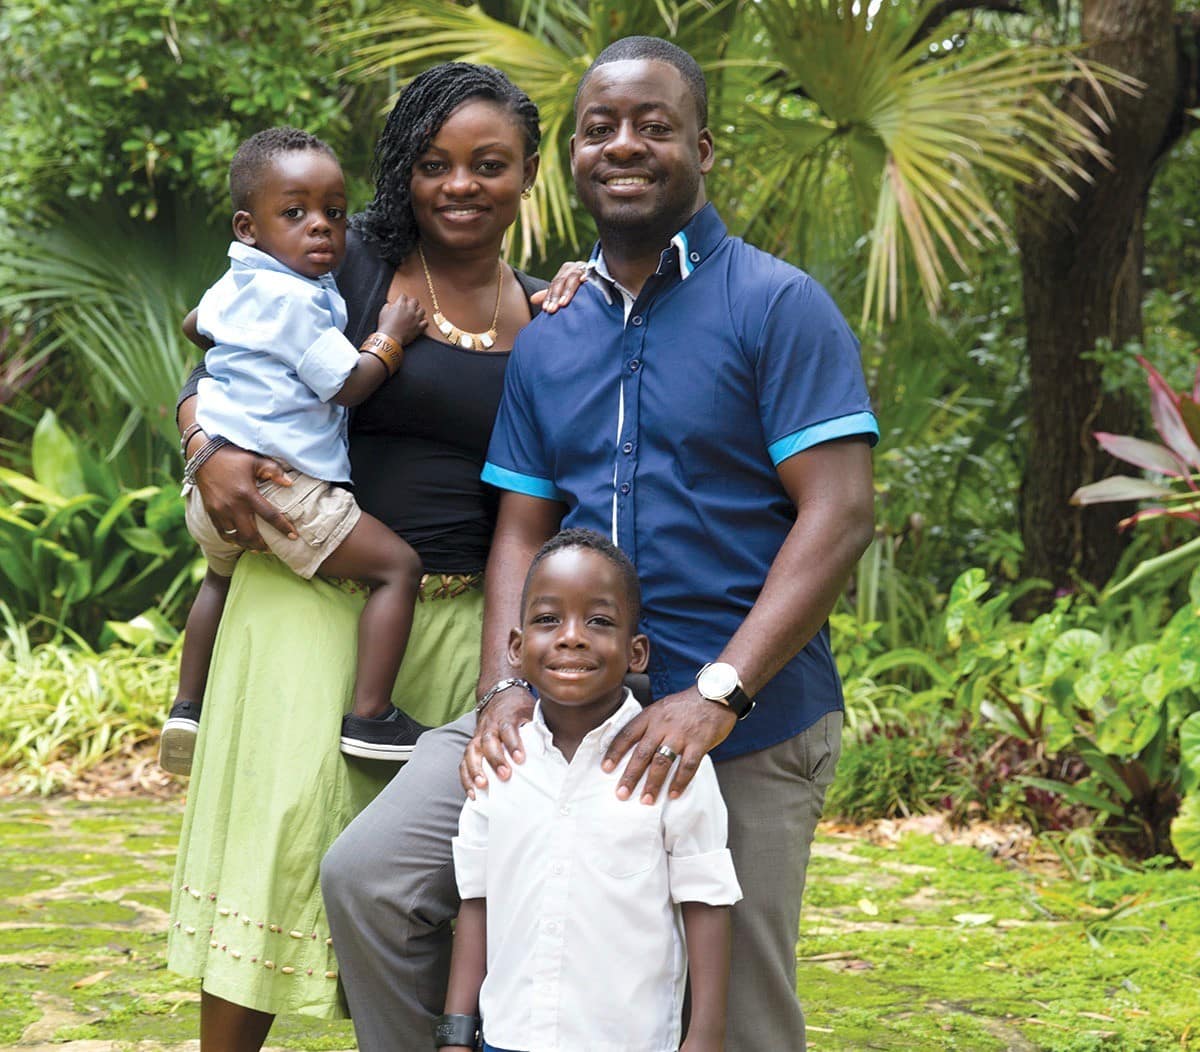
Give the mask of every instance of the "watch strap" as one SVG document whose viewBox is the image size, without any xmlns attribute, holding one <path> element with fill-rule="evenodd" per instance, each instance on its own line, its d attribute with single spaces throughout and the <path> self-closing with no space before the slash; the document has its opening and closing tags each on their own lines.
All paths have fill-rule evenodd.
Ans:
<svg viewBox="0 0 1200 1052">
<path fill-rule="evenodd" d="M 744 719 L 752 710 L 755 702 L 739 683 L 726 698 L 724 703 L 733 711 L 738 720 Z"/>
<path fill-rule="evenodd" d="M 478 1016 L 461 1014 L 445 1014 L 434 1019 L 433 1032 L 434 1045 L 439 1048 L 447 1046 L 463 1046 L 474 1048 L 477 1042 L 481 1020 Z"/>
</svg>

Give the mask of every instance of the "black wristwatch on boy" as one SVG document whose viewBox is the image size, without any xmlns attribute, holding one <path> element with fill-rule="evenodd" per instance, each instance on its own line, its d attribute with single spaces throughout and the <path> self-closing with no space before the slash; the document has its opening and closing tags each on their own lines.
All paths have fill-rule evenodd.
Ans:
<svg viewBox="0 0 1200 1052">
<path fill-rule="evenodd" d="M 739 720 L 744 719 L 753 710 L 755 702 L 743 689 L 737 670 L 730 664 L 723 662 L 712 662 L 703 666 L 695 678 L 700 695 L 710 701 L 727 706 Z"/>
<path fill-rule="evenodd" d="M 478 1016 L 459 1014 L 444 1014 L 434 1019 L 433 1030 L 434 1045 L 439 1048 L 447 1046 L 463 1046 L 474 1049 L 478 1041 L 481 1021 Z"/>
</svg>

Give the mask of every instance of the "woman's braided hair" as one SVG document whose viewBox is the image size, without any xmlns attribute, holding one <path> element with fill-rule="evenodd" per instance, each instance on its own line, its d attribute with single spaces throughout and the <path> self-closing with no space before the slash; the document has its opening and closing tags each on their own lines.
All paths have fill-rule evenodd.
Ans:
<svg viewBox="0 0 1200 1052">
<path fill-rule="evenodd" d="M 412 80 L 397 99 L 376 145 L 373 172 L 376 195 L 364 211 L 353 217 L 350 225 L 377 248 L 384 261 L 397 267 L 416 246 L 418 233 L 412 208 L 410 184 L 413 166 L 453 111 L 468 99 L 486 99 L 507 108 L 524 135 L 526 159 L 537 152 L 540 141 L 539 113 L 533 101 L 502 72 L 490 66 L 453 62 L 431 67 Z"/>
</svg>

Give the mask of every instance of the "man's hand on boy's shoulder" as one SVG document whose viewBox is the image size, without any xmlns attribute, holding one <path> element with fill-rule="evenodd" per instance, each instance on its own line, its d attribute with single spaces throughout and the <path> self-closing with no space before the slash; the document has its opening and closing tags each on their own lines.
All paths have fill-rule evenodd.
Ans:
<svg viewBox="0 0 1200 1052">
<path fill-rule="evenodd" d="M 460 764 L 460 780 L 468 796 L 475 799 L 475 788 L 487 788 L 487 777 L 484 766 L 485 758 L 501 781 L 507 781 L 513 772 L 508 762 L 523 763 L 525 756 L 519 728 L 532 719 L 535 703 L 532 695 L 520 686 L 513 686 L 495 695 L 478 715 L 475 734 L 468 744 Z"/>
<path fill-rule="evenodd" d="M 684 691 L 663 698 L 648 706 L 615 736 L 602 761 L 605 770 L 614 770 L 622 757 L 632 749 L 629 761 L 618 783 L 617 796 L 628 800 L 644 773 L 646 778 L 641 798 L 643 804 L 654 803 L 675 760 L 660 749 L 664 746 L 680 758 L 669 788 L 670 797 L 676 798 L 688 787 L 705 755 L 728 737 L 736 722 L 736 715 L 727 707 L 703 698 L 694 686 Z"/>
</svg>

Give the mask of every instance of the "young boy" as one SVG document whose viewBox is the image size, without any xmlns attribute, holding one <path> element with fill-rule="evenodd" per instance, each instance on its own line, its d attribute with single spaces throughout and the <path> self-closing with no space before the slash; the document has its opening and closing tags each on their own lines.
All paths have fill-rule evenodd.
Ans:
<svg viewBox="0 0 1200 1052">
<path fill-rule="evenodd" d="M 171 772 L 189 774 L 212 649 L 233 570 L 242 550 L 210 521 L 194 484 L 196 470 L 222 445 L 229 442 L 283 462 L 290 486 L 262 480 L 259 490 L 288 516 L 296 532 L 285 536 L 259 518 L 257 527 L 271 551 L 297 574 L 357 579 L 372 589 L 360 618 L 353 712 L 343 718 L 341 748 L 348 755 L 405 761 L 423 727 L 391 705 L 390 695 L 409 636 L 422 569 L 418 554 L 389 528 L 361 511 L 350 493 L 345 407 L 360 403 L 400 366 L 402 344 L 412 341 L 425 327 L 424 310 L 405 295 L 381 309 L 377 330 L 359 351 L 343 335 L 347 311 L 332 276 L 345 254 L 347 204 L 342 170 L 331 148 L 313 136 L 293 128 L 272 128 L 254 135 L 240 146 L 229 169 L 235 241 L 229 246 L 230 270 L 207 292 L 187 324 L 214 342 L 205 359 L 208 376 L 198 385 L 197 422 L 183 436 L 187 525 L 206 556 L 208 568 L 187 622 L 178 693 L 163 730 L 159 763 Z"/>
<path fill-rule="evenodd" d="M 522 593 L 522 626 L 511 633 L 510 656 L 539 697 L 532 721 L 520 730 L 527 759 L 506 782 L 493 777 L 464 807 L 452 849 L 462 904 L 456 928 L 445 1013 L 435 1025 L 435 1045 L 462 1052 L 475 1049 L 477 1029 L 491 1052 L 675 1052 L 679 1047 L 685 977 L 691 980 L 691 1018 L 683 1052 L 719 1052 L 723 1048 L 730 947 L 728 907 L 742 897 L 726 845 L 726 813 L 708 757 L 683 795 L 648 805 L 616 798 L 621 769 L 605 774 L 600 761 L 612 738 L 641 708 L 622 684 L 626 674 L 646 670 L 649 640 L 636 632 L 641 597 L 635 570 L 621 551 L 592 531 L 575 529 L 557 534 L 535 556 Z"/>
</svg>

